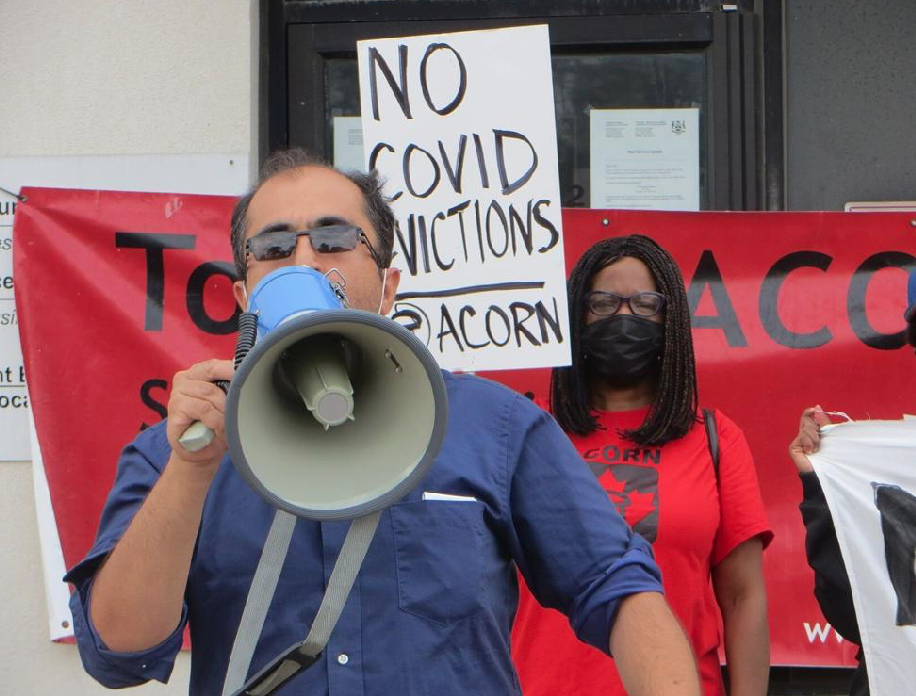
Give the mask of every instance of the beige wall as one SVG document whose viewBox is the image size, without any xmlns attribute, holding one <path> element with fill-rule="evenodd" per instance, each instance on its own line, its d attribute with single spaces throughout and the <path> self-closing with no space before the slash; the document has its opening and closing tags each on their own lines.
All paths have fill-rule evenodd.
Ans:
<svg viewBox="0 0 916 696">
<path fill-rule="evenodd" d="M 199 154 L 248 153 L 250 163 L 256 163 L 257 0 L 161 0 L 154 2 L 116 2 L 112 0 L 0 0 L 0 157 L 118 154 Z M 21 695 L 110 693 L 84 675 L 74 646 L 50 643 L 30 463 L 0 462 L 0 583 L 5 595 L 0 607 L 0 693 Z M 181 654 L 169 686 L 141 686 L 140 693 L 187 693 L 188 658 Z"/>
<path fill-rule="evenodd" d="M 250 0 L 159 0 L 143 3 L 107 0 L 0 0 L 0 53 L 3 69 L 0 109 L 0 155 L 50 155 L 165 153 L 204 153 L 248 151 L 251 144 L 253 88 L 253 27 L 256 10 Z"/>
</svg>

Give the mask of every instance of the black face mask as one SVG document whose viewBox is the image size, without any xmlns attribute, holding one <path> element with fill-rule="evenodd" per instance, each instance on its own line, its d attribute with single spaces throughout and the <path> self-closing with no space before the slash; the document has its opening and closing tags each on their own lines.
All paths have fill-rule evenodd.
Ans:
<svg viewBox="0 0 916 696">
<path fill-rule="evenodd" d="M 635 384 L 651 374 L 657 367 L 664 345 L 665 327 L 645 317 L 629 314 L 616 314 L 587 325 L 582 336 L 583 350 L 588 368 L 595 375 L 614 385 L 625 386 Z"/>
</svg>

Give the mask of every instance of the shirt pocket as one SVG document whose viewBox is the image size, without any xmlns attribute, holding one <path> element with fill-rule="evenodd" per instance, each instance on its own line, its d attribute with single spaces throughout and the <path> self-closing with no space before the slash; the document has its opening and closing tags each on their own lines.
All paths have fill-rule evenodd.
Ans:
<svg viewBox="0 0 916 696">
<path fill-rule="evenodd" d="M 418 501 L 395 505 L 389 508 L 395 546 L 399 605 L 402 610 L 436 623 L 447 624 L 472 616 L 481 609 L 483 505 L 478 501 Z"/>
</svg>

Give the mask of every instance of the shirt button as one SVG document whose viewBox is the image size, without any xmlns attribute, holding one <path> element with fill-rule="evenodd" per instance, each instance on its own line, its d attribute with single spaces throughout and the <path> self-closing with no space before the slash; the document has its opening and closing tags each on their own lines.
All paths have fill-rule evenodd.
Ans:
<svg viewBox="0 0 916 696">
<path fill-rule="evenodd" d="M 345 654 L 341 654 L 337 656 L 337 660 L 340 665 L 346 665 L 349 661 L 349 657 Z"/>
</svg>

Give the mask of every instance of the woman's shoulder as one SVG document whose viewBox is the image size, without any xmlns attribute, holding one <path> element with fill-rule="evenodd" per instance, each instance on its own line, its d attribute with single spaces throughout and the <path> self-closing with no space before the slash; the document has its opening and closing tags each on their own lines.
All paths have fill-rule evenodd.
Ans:
<svg viewBox="0 0 916 696">
<path fill-rule="evenodd" d="M 735 421 L 722 411 L 717 408 L 711 407 L 700 407 L 698 414 L 697 425 L 705 428 L 707 416 L 711 415 L 714 419 L 716 428 L 718 432 L 725 432 L 742 433 L 742 430 Z"/>
</svg>

